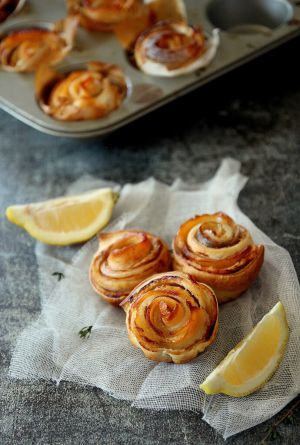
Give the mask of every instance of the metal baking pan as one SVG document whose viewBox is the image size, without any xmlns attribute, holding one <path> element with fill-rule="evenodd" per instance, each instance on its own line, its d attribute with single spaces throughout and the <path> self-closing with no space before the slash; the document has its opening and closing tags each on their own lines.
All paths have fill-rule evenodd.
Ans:
<svg viewBox="0 0 300 445">
<path fill-rule="evenodd" d="M 89 32 L 83 29 L 79 30 L 74 50 L 58 65 L 58 69 L 75 66 L 93 60 L 99 60 L 119 65 L 128 78 L 130 86 L 128 96 L 119 109 L 102 119 L 76 122 L 61 122 L 46 115 L 38 106 L 34 93 L 34 74 L 23 74 L 0 72 L 0 107 L 18 119 L 40 131 L 53 135 L 71 137 L 87 137 L 106 134 L 169 102 L 239 66 L 300 34 L 300 1 L 275 0 L 185 0 L 190 24 L 199 24 L 209 33 L 216 27 L 221 29 L 220 37 L 221 43 L 216 56 L 212 63 L 204 70 L 176 78 L 166 78 L 150 77 L 134 68 L 129 62 L 124 51 L 114 36 L 108 33 Z M 0 26 L 0 32 L 4 32 L 12 27 L 38 24 L 42 21 L 50 23 L 66 16 L 66 6 L 63 0 L 42 1 L 38 0 L 28 0 L 22 11 L 10 18 Z"/>
</svg>

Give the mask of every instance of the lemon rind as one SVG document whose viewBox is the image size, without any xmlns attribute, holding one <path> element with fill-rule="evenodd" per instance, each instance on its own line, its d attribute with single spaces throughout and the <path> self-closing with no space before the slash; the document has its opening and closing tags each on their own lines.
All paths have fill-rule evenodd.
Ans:
<svg viewBox="0 0 300 445">
<path fill-rule="evenodd" d="M 101 200 L 105 204 L 98 217 L 90 224 L 85 228 L 72 231 L 68 234 L 66 232 L 58 233 L 41 229 L 35 224 L 34 219 L 29 212 L 26 216 L 26 209 L 28 206 L 17 205 L 8 207 L 6 211 L 6 216 L 9 221 L 24 228 L 33 238 L 50 245 L 66 245 L 78 243 L 86 241 L 94 236 L 97 232 L 105 227 L 111 218 L 113 209 L 117 198 L 116 193 L 109 188 L 99 189 L 78 195 L 56 198 L 48 201 L 29 204 L 32 209 L 42 206 L 51 208 L 52 205 L 66 202 L 69 198 L 80 203 L 80 201 L 97 200 Z"/>
<path fill-rule="evenodd" d="M 289 338 L 289 331 L 288 324 L 284 307 L 281 302 L 278 302 L 262 319 L 244 339 L 233 348 L 221 362 L 211 373 L 199 387 L 208 395 L 211 395 L 221 393 L 235 397 L 240 397 L 248 395 L 262 388 L 274 375 L 281 363 Z M 246 385 L 233 385 L 226 382 L 222 375 L 222 370 L 235 353 L 239 351 L 242 345 L 248 343 L 246 342 L 266 317 L 275 316 L 280 319 L 280 324 L 285 327 L 282 331 L 278 349 L 266 367 L 253 378 L 248 381 Z M 263 379 L 259 377 L 263 375 Z"/>
</svg>

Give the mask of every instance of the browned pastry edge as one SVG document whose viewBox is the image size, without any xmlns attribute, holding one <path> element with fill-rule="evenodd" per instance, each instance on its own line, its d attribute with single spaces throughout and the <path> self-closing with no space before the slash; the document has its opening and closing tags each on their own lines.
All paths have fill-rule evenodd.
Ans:
<svg viewBox="0 0 300 445">
<path fill-rule="evenodd" d="M 127 313 L 126 322 L 129 339 L 133 345 L 141 349 L 146 357 L 152 360 L 160 362 L 173 362 L 179 364 L 186 363 L 195 358 L 209 346 L 214 341 L 218 331 L 218 304 L 217 299 L 212 289 L 203 283 L 199 283 L 192 278 L 181 272 L 172 271 L 170 272 L 157 274 L 145 280 L 133 290 L 129 296 L 123 301 L 121 305 Z M 197 339 L 186 347 L 176 349 L 176 333 L 169 334 L 170 338 L 174 338 L 172 347 L 166 347 L 165 342 L 166 338 L 157 326 L 154 326 L 148 313 L 152 302 L 144 308 L 144 297 L 148 298 L 152 291 L 154 292 L 154 305 L 155 303 L 155 298 L 164 299 L 173 298 L 178 306 L 186 303 L 191 313 L 191 317 L 180 329 L 186 329 L 186 334 L 182 337 L 187 341 L 193 334 L 197 336 L 203 326 L 201 324 L 201 317 L 195 320 L 193 310 L 200 311 L 205 311 L 206 315 L 203 319 L 209 322 L 203 338 Z M 147 337 L 149 328 L 160 335 L 159 344 L 155 340 Z M 137 317 L 144 316 L 149 326 L 136 325 Z M 160 314 L 163 319 L 165 314 L 168 320 L 172 319 L 172 309 L 168 308 L 165 312 Z M 139 314 L 139 305 L 142 305 L 143 311 Z M 167 287 L 173 287 L 173 290 L 167 289 Z M 157 292 L 161 292 L 161 295 L 156 295 Z M 176 322 L 178 326 L 178 320 Z"/>
<path fill-rule="evenodd" d="M 122 230 L 115 232 L 101 233 L 99 236 L 99 248 L 92 260 L 89 271 L 89 276 L 90 282 L 93 288 L 104 300 L 113 305 L 118 306 L 130 293 L 136 286 L 146 278 L 156 273 L 163 272 L 169 270 L 171 265 L 171 256 L 167 245 L 162 239 L 148 232 L 140 230 L 131 229 L 129 230 Z M 145 234 L 145 235 L 155 239 L 160 243 L 160 250 L 158 254 L 158 260 L 155 265 L 151 264 L 148 268 L 146 267 L 144 271 L 137 275 L 133 275 L 127 279 L 124 279 L 125 285 L 123 289 L 117 292 L 113 290 L 105 288 L 99 284 L 99 272 L 102 262 L 106 260 L 107 253 L 107 249 L 102 250 L 101 241 L 106 241 L 110 235 L 113 235 L 117 233 L 122 234 Z M 118 278 L 113 278 L 112 280 L 118 280 Z"/>
<path fill-rule="evenodd" d="M 213 288 L 217 296 L 219 303 L 224 303 L 238 297 L 246 291 L 256 278 L 262 266 L 264 259 L 264 245 L 255 245 L 250 237 L 251 243 L 243 250 L 225 258 L 215 259 L 207 257 L 203 254 L 198 256 L 195 252 L 190 252 L 186 240 L 182 235 L 184 232 L 182 230 L 186 224 L 193 224 L 193 221 L 198 222 L 199 218 L 209 216 L 215 217 L 219 215 L 233 221 L 225 214 L 219 212 L 212 215 L 199 215 L 184 222 L 180 227 L 176 236 L 173 241 L 173 268 L 188 274 L 198 281 L 207 284 Z M 244 231 L 249 234 L 247 230 L 241 226 L 235 225 Z M 219 265 L 224 262 L 223 268 Z"/>
</svg>

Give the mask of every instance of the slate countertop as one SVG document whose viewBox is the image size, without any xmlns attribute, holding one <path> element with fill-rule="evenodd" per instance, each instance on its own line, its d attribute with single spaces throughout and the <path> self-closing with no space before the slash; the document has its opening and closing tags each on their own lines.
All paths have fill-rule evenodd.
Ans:
<svg viewBox="0 0 300 445">
<path fill-rule="evenodd" d="M 74 140 L 57 138 L 41 134 L 19 122 L 5 113 L 0 111 L 0 315 L 0 445 L 27 444 L 159 444 L 221 444 L 226 443 L 198 415 L 190 412 L 160 412 L 132 409 L 127 402 L 115 400 L 96 388 L 87 388 L 64 382 L 57 387 L 51 382 L 29 382 L 8 380 L 7 374 L 12 348 L 20 331 L 38 316 L 40 308 L 36 259 L 34 255 L 34 241 L 25 232 L 7 222 L 3 216 L 6 206 L 15 203 L 41 200 L 63 194 L 69 184 L 85 173 L 122 183 L 140 181 L 151 175 L 170 184 L 177 176 L 192 182 L 208 180 L 214 173 L 223 157 L 229 156 L 242 161 L 242 172 L 251 178 L 238 199 L 241 209 L 266 233 L 290 252 L 298 275 L 300 271 L 300 174 L 300 66 L 294 62 L 300 43 L 298 39 L 252 63 L 103 139 Z M 276 430 L 281 434 L 271 443 L 300 444 L 300 403 L 294 410 L 296 424 L 282 422 Z M 227 444 L 255 444 L 261 442 L 268 427 L 281 418 L 285 410 L 269 421 L 227 440 Z"/>
</svg>

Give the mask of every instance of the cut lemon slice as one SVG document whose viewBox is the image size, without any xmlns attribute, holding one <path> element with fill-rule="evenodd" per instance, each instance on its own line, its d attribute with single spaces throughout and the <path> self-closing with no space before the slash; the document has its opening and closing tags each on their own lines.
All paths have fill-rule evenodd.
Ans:
<svg viewBox="0 0 300 445">
<path fill-rule="evenodd" d="M 62 197 L 43 202 L 24 205 L 16 205 L 7 208 L 6 213 L 7 218 L 12 222 L 22 227 L 34 238 L 48 244 L 61 245 L 66 245 L 85 241 L 93 236 L 107 224 L 111 217 L 113 208 L 118 195 L 109 188 L 99 189 L 78 195 Z"/>
<path fill-rule="evenodd" d="M 284 307 L 279 301 L 262 319 L 254 328 L 250 334 L 244 339 L 233 349 L 228 354 L 221 363 L 217 366 L 199 387 L 207 394 L 223 393 L 231 396 L 238 397 L 247 395 L 261 388 L 273 375 L 282 360 L 289 336 L 289 330 Z"/>
</svg>

